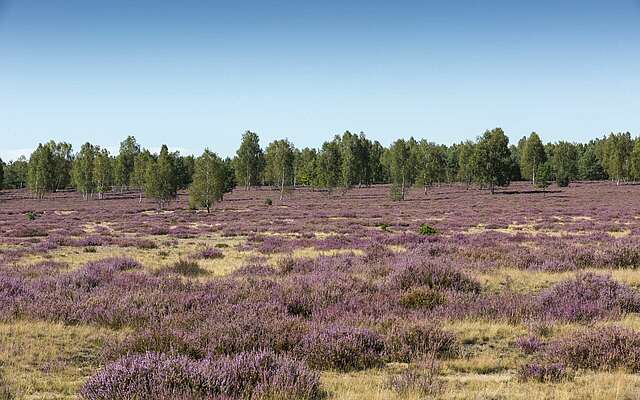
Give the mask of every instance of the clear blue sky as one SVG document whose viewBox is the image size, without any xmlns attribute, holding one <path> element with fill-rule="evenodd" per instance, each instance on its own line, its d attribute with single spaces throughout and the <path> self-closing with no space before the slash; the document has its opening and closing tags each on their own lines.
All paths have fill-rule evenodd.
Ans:
<svg viewBox="0 0 640 400">
<path fill-rule="evenodd" d="M 206 146 L 223 155 L 233 155 L 242 132 L 248 129 L 259 132 L 263 145 L 275 138 L 287 137 L 298 146 L 319 146 L 322 141 L 345 130 L 362 131 L 386 145 L 398 137 L 411 135 L 447 144 L 476 136 L 486 129 L 502 126 L 513 141 L 535 129 L 545 141 L 567 140 L 582 141 L 614 130 L 640 134 L 640 4 L 639 0 L 447 1 L 330 0 L 322 1 L 168 1 L 126 0 L 94 1 L 0 0 L 0 154 L 5 160 L 50 138 L 72 142 L 76 150 L 85 140 L 113 148 L 128 134 L 134 134 L 142 145 L 155 149 L 162 143 L 191 152 L 199 152 Z"/>
</svg>

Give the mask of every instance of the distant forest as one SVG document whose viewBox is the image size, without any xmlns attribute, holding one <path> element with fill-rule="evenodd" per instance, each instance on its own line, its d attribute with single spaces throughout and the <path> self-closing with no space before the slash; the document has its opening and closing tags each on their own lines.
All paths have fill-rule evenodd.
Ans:
<svg viewBox="0 0 640 400">
<path fill-rule="evenodd" d="M 237 185 L 246 188 L 266 185 L 277 187 L 283 197 L 286 189 L 302 186 L 319 189 L 351 188 L 389 182 L 392 198 L 403 201 L 407 188 L 418 185 L 427 192 L 429 187 L 445 183 L 459 182 L 494 191 L 496 187 L 508 185 L 512 181 L 528 180 L 537 187 L 546 188 L 552 181 L 563 187 L 576 180 L 610 180 L 617 183 L 640 179 L 640 138 L 632 138 L 630 133 L 616 133 L 584 143 L 557 142 L 544 144 L 535 132 L 511 145 L 502 128 L 488 130 L 474 141 L 469 140 L 449 146 L 436 144 L 425 139 L 398 139 L 388 147 L 367 138 L 364 133 L 354 134 L 347 131 L 322 144 L 321 148 L 297 148 L 286 139 L 272 141 L 263 149 L 256 133 L 249 131 L 244 133 L 235 157 L 223 159 L 208 149 L 198 157 L 172 152 L 164 144 L 158 155 L 143 149 L 132 135 L 121 142 L 118 154 L 113 154 L 97 145 L 86 143 L 76 153 L 69 143 L 51 141 L 37 146 L 28 159 L 24 157 L 5 163 L 0 160 L 0 188 L 28 188 L 36 198 L 45 198 L 47 193 L 73 188 L 86 199 L 102 199 L 106 192 L 136 190 L 143 196 L 156 200 L 160 206 L 174 199 L 179 189 L 189 189 L 191 206 L 209 208 Z"/>
</svg>

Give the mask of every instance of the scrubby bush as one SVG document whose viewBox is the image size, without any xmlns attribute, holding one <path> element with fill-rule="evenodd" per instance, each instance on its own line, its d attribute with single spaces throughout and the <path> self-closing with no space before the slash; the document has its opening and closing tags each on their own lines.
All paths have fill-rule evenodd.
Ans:
<svg viewBox="0 0 640 400">
<path fill-rule="evenodd" d="M 550 343 L 545 350 L 545 356 L 550 360 L 579 368 L 597 370 L 612 370 L 621 368 L 636 373 L 640 371 L 640 333 L 619 327 L 601 327 L 601 328 L 579 331 L 565 338 Z"/>
<path fill-rule="evenodd" d="M 429 225 L 425 224 L 422 224 L 419 229 L 419 234 L 427 236 L 435 235 L 439 232 L 437 230 Z"/>
<path fill-rule="evenodd" d="M 317 400 L 323 397 L 318 375 L 310 371 L 301 363 L 284 356 L 279 356 L 269 352 L 251 352 L 213 360 L 207 359 L 199 361 L 179 356 L 169 356 L 157 353 L 150 353 L 125 357 L 104 367 L 101 371 L 89 378 L 80 391 L 81 396 L 87 400 L 122 400 L 188 399 L 220 398 L 237 399 L 290 399 Z"/>
<path fill-rule="evenodd" d="M 216 248 L 211 248 L 209 247 L 202 250 L 197 254 L 198 258 L 207 259 L 219 259 L 224 257 L 224 255 L 222 251 Z"/>
<path fill-rule="evenodd" d="M 573 376 L 564 365 L 557 363 L 546 364 L 528 363 L 521 366 L 518 370 L 518 379 L 522 382 L 531 381 L 543 383 L 555 383 L 572 378 Z"/>
<path fill-rule="evenodd" d="M 386 322 L 388 328 L 385 334 L 385 350 L 386 356 L 389 361 L 400 362 L 409 362 L 421 359 L 428 355 L 435 355 L 443 357 L 451 356 L 457 354 L 459 350 L 459 345 L 454 335 L 448 332 L 444 331 L 436 325 L 423 322 L 408 322 L 394 319 Z"/>
<path fill-rule="evenodd" d="M 399 374 L 391 376 L 387 381 L 386 387 L 398 393 L 404 397 L 411 397 L 412 394 L 418 394 L 420 399 L 424 396 L 427 398 L 435 397 L 444 391 L 444 381 L 438 377 L 439 369 L 438 365 L 436 361 L 426 364 L 419 364 L 420 368 L 411 367 L 403 371 Z"/>
<path fill-rule="evenodd" d="M 366 329 L 343 326 L 331 326 L 314 329 L 302 339 L 298 353 L 307 363 L 312 368 L 323 370 L 333 370 L 344 371 L 361 370 L 381 365 L 384 348 L 384 342 L 381 336 Z"/>
<path fill-rule="evenodd" d="M 173 273 L 185 276 L 192 277 L 207 274 L 207 271 L 201 267 L 196 261 L 182 259 L 177 261 L 172 265 L 163 269 L 164 272 Z"/>
<path fill-rule="evenodd" d="M 528 336 L 520 337 L 516 339 L 516 346 L 526 354 L 533 354 L 537 352 L 542 348 L 542 344 L 538 337 L 532 335 Z"/>
<path fill-rule="evenodd" d="M 412 288 L 402 294 L 399 301 L 402 306 L 411 309 L 431 309 L 446 302 L 446 296 L 436 290 L 430 288 L 416 287 L 417 288 Z"/>
<path fill-rule="evenodd" d="M 265 205 L 270 206 L 274 203 L 273 202 L 271 198 L 266 198 L 265 201 Z"/>
<path fill-rule="evenodd" d="M 481 288 L 479 283 L 474 280 L 458 269 L 445 263 L 439 263 L 429 260 L 403 259 L 389 278 L 390 282 L 393 287 L 401 289 L 407 289 L 418 286 L 434 289 L 447 289 L 465 292 L 479 292 Z"/>
<path fill-rule="evenodd" d="M 628 312 L 640 312 L 640 294 L 626 285 L 619 283 L 607 276 L 597 275 L 588 273 L 576 276 L 576 278 L 559 283 L 541 293 L 538 298 L 541 307 L 544 313 L 552 318 L 570 321 L 588 321 Z"/>
</svg>

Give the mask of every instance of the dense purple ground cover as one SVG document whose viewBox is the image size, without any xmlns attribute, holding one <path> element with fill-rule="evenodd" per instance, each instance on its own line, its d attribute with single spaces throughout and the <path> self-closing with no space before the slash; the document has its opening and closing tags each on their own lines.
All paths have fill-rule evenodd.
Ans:
<svg viewBox="0 0 640 400">
<path fill-rule="evenodd" d="M 105 368 L 87 382 L 82 393 L 88 399 L 125 398 L 134 391 L 141 398 L 151 398 L 142 386 L 152 381 L 170 397 L 268 398 L 274 396 L 316 399 L 322 396 L 315 370 L 351 371 L 375 367 L 388 362 L 409 362 L 435 355 L 442 358 L 458 356 L 463 346 L 455 336 L 441 328 L 442 322 L 478 318 L 524 323 L 574 322 L 587 324 L 640 311 L 640 292 L 615 280 L 605 273 L 582 272 L 586 270 L 636 268 L 640 263 L 639 223 L 640 189 L 634 186 L 615 187 L 604 184 L 574 184 L 571 188 L 545 195 L 517 192 L 531 189 L 521 185 L 495 196 L 454 186 L 433 189 L 427 196 L 415 193 L 403 204 L 388 201 L 385 188 L 354 189 L 341 195 L 303 191 L 293 193 L 282 203 L 266 206 L 263 199 L 272 195 L 269 190 L 235 191 L 209 215 L 188 211 L 184 197 L 173 203 L 169 212 L 158 213 L 132 193 L 117 194 L 104 201 L 82 202 L 73 194 L 54 195 L 47 201 L 24 200 L 24 192 L 3 192 L 0 214 L 0 320 L 25 318 L 132 329 L 133 333 L 104 350 Z M 301 259 L 284 258 L 274 267 L 258 256 L 232 274 L 203 282 L 170 274 L 150 272 L 132 258 L 109 258 L 71 269 L 62 263 L 46 262 L 25 267 L 20 260 L 31 253 L 46 256 L 56 248 L 114 246 L 150 249 L 176 245 L 176 241 L 213 233 L 247 238 L 236 250 L 285 255 L 298 248 L 359 250 L 363 252 Z M 639 342 L 634 332 L 614 330 L 601 333 L 589 331 L 567 340 L 550 342 L 534 336 L 519 339 L 515 345 L 539 361 L 522 366 L 520 378 L 554 382 L 565 376 L 566 368 L 626 368 L 637 371 L 640 358 L 634 348 Z M 577 274 L 543 290 L 526 292 L 516 291 L 508 283 L 498 290 L 483 283 L 476 275 L 501 268 L 551 272 L 573 271 Z M 208 246 L 191 259 L 224 258 L 220 249 Z M 441 233 L 433 236 L 419 235 L 418 228 L 426 222 Z M 36 220 L 26 220 L 25 211 L 37 210 Z M 109 223 L 91 226 L 90 234 L 82 230 L 85 223 Z M 238 368 L 252 372 L 251 377 L 241 376 Z M 394 252 L 389 246 L 403 246 L 404 252 Z M 625 232 L 622 238 L 606 232 Z"/>
</svg>

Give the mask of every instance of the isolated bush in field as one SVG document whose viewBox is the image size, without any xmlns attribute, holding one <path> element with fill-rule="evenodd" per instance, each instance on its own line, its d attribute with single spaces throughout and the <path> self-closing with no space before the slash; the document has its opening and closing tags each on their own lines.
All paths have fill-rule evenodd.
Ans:
<svg viewBox="0 0 640 400">
<path fill-rule="evenodd" d="M 197 257 L 199 258 L 206 259 L 219 259 L 224 257 L 224 255 L 222 251 L 216 248 L 211 248 L 209 247 L 204 249 L 197 253 Z"/>
<path fill-rule="evenodd" d="M 574 279 L 568 280 L 557 284 L 551 288 L 546 290 L 539 295 L 538 300 L 543 311 L 546 315 L 552 318 L 571 321 L 588 321 L 628 312 L 640 312 L 640 294 L 626 285 L 619 283 L 607 276 L 588 273 L 579 275 Z"/>
<path fill-rule="evenodd" d="M 565 338 L 552 342 L 545 348 L 544 355 L 550 360 L 579 368 L 597 370 L 613 370 L 621 368 L 636 373 L 640 371 L 640 333 L 620 327 L 602 327 L 576 332 Z"/>
<path fill-rule="evenodd" d="M 387 381 L 386 386 L 404 397 L 411 397 L 412 394 L 418 394 L 422 399 L 422 396 L 434 397 L 440 394 L 444 389 L 444 381 L 439 378 L 439 364 L 433 357 L 427 361 L 419 363 L 417 367 L 410 367 L 399 374 L 391 376 Z"/>
<path fill-rule="evenodd" d="M 271 198 L 266 198 L 265 201 L 265 205 L 270 206 L 274 203 L 273 202 Z"/>
<path fill-rule="evenodd" d="M 396 362 L 409 362 L 421 359 L 430 355 L 445 357 L 457 354 L 459 350 L 459 345 L 454 335 L 448 332 L 444 331 L 436 325 L 422 322 L 409 322 L 393 319 L 385 323 L 390 327 L 385 333 L 385 352 L 388 360 Z"/>
<path fill-rule="evenodd" d="M 436 229 L 426 224 L 422 224 L 419 229 L 420 236 L 421 235 L 429 236 L 437 234 L 438 232 Z"/>
<path fill-rule="evenodd" d="M 186 260 L 182 259 L 177 261 L 172 265 L 163 269 L 163 271 L 177 274 L 190 277 L 202 275 L 209 273 L 204 269 L 195 261 L 191 260 Z"/>
<path fill-rule="evenodd" d="M 563 364 L 557 363 L 544 364 L 534 363 L 528 363 L 521 366 L 518 370 L 518 378 L 521 382 L 532 381 L 542 383 L 556 383 L 573 378 L 573 374 L 569 372 Z"/>
<path fill-rule="evenodd" d="M 412 309 L 424 309 L 428 310 L 433 308 L 446 302 L 446 296 L 436 290 L 426 287 L 416 287 L 408 290 L 401 295 L 399 302 L 404 307 Z"/>
<path fill-rule="evenodd" d="M 365 329 L 346 326 L 331 326 L 327 327 L 314 329 L 305 336 L 300 344 L 299 353 L 309 366 L 315 369 L 344 371 L 361 370 L 381 365 L 384 348 L 384 342 L 381 336 L 374 332 Z"/>
<path fill-rule="evenodd" d="M 88 379 L 79 394 L 86 400 L 117 400 L 190 399 L 218 398 L 239 399 L 290 399 L 317 400 L 323 397 L 318 375 L 310 371 L 301 363 L 284 356 L 278 356 L 269 352 L 251 352 L 218 359 L 197 361 L 182 356 L 169 356 L 157 353 L 150 353 L 125 357 L 106 366 L 96 374 Z"/>
<path fill-rule="evenodd" d="M 516 340 L 516 346 L 526 354 L 533 354 L 537 352 L 542 348 L 542 344 L 538 337 L 532 335 L 528 336 L 518 337 Z"/>
</svg>

